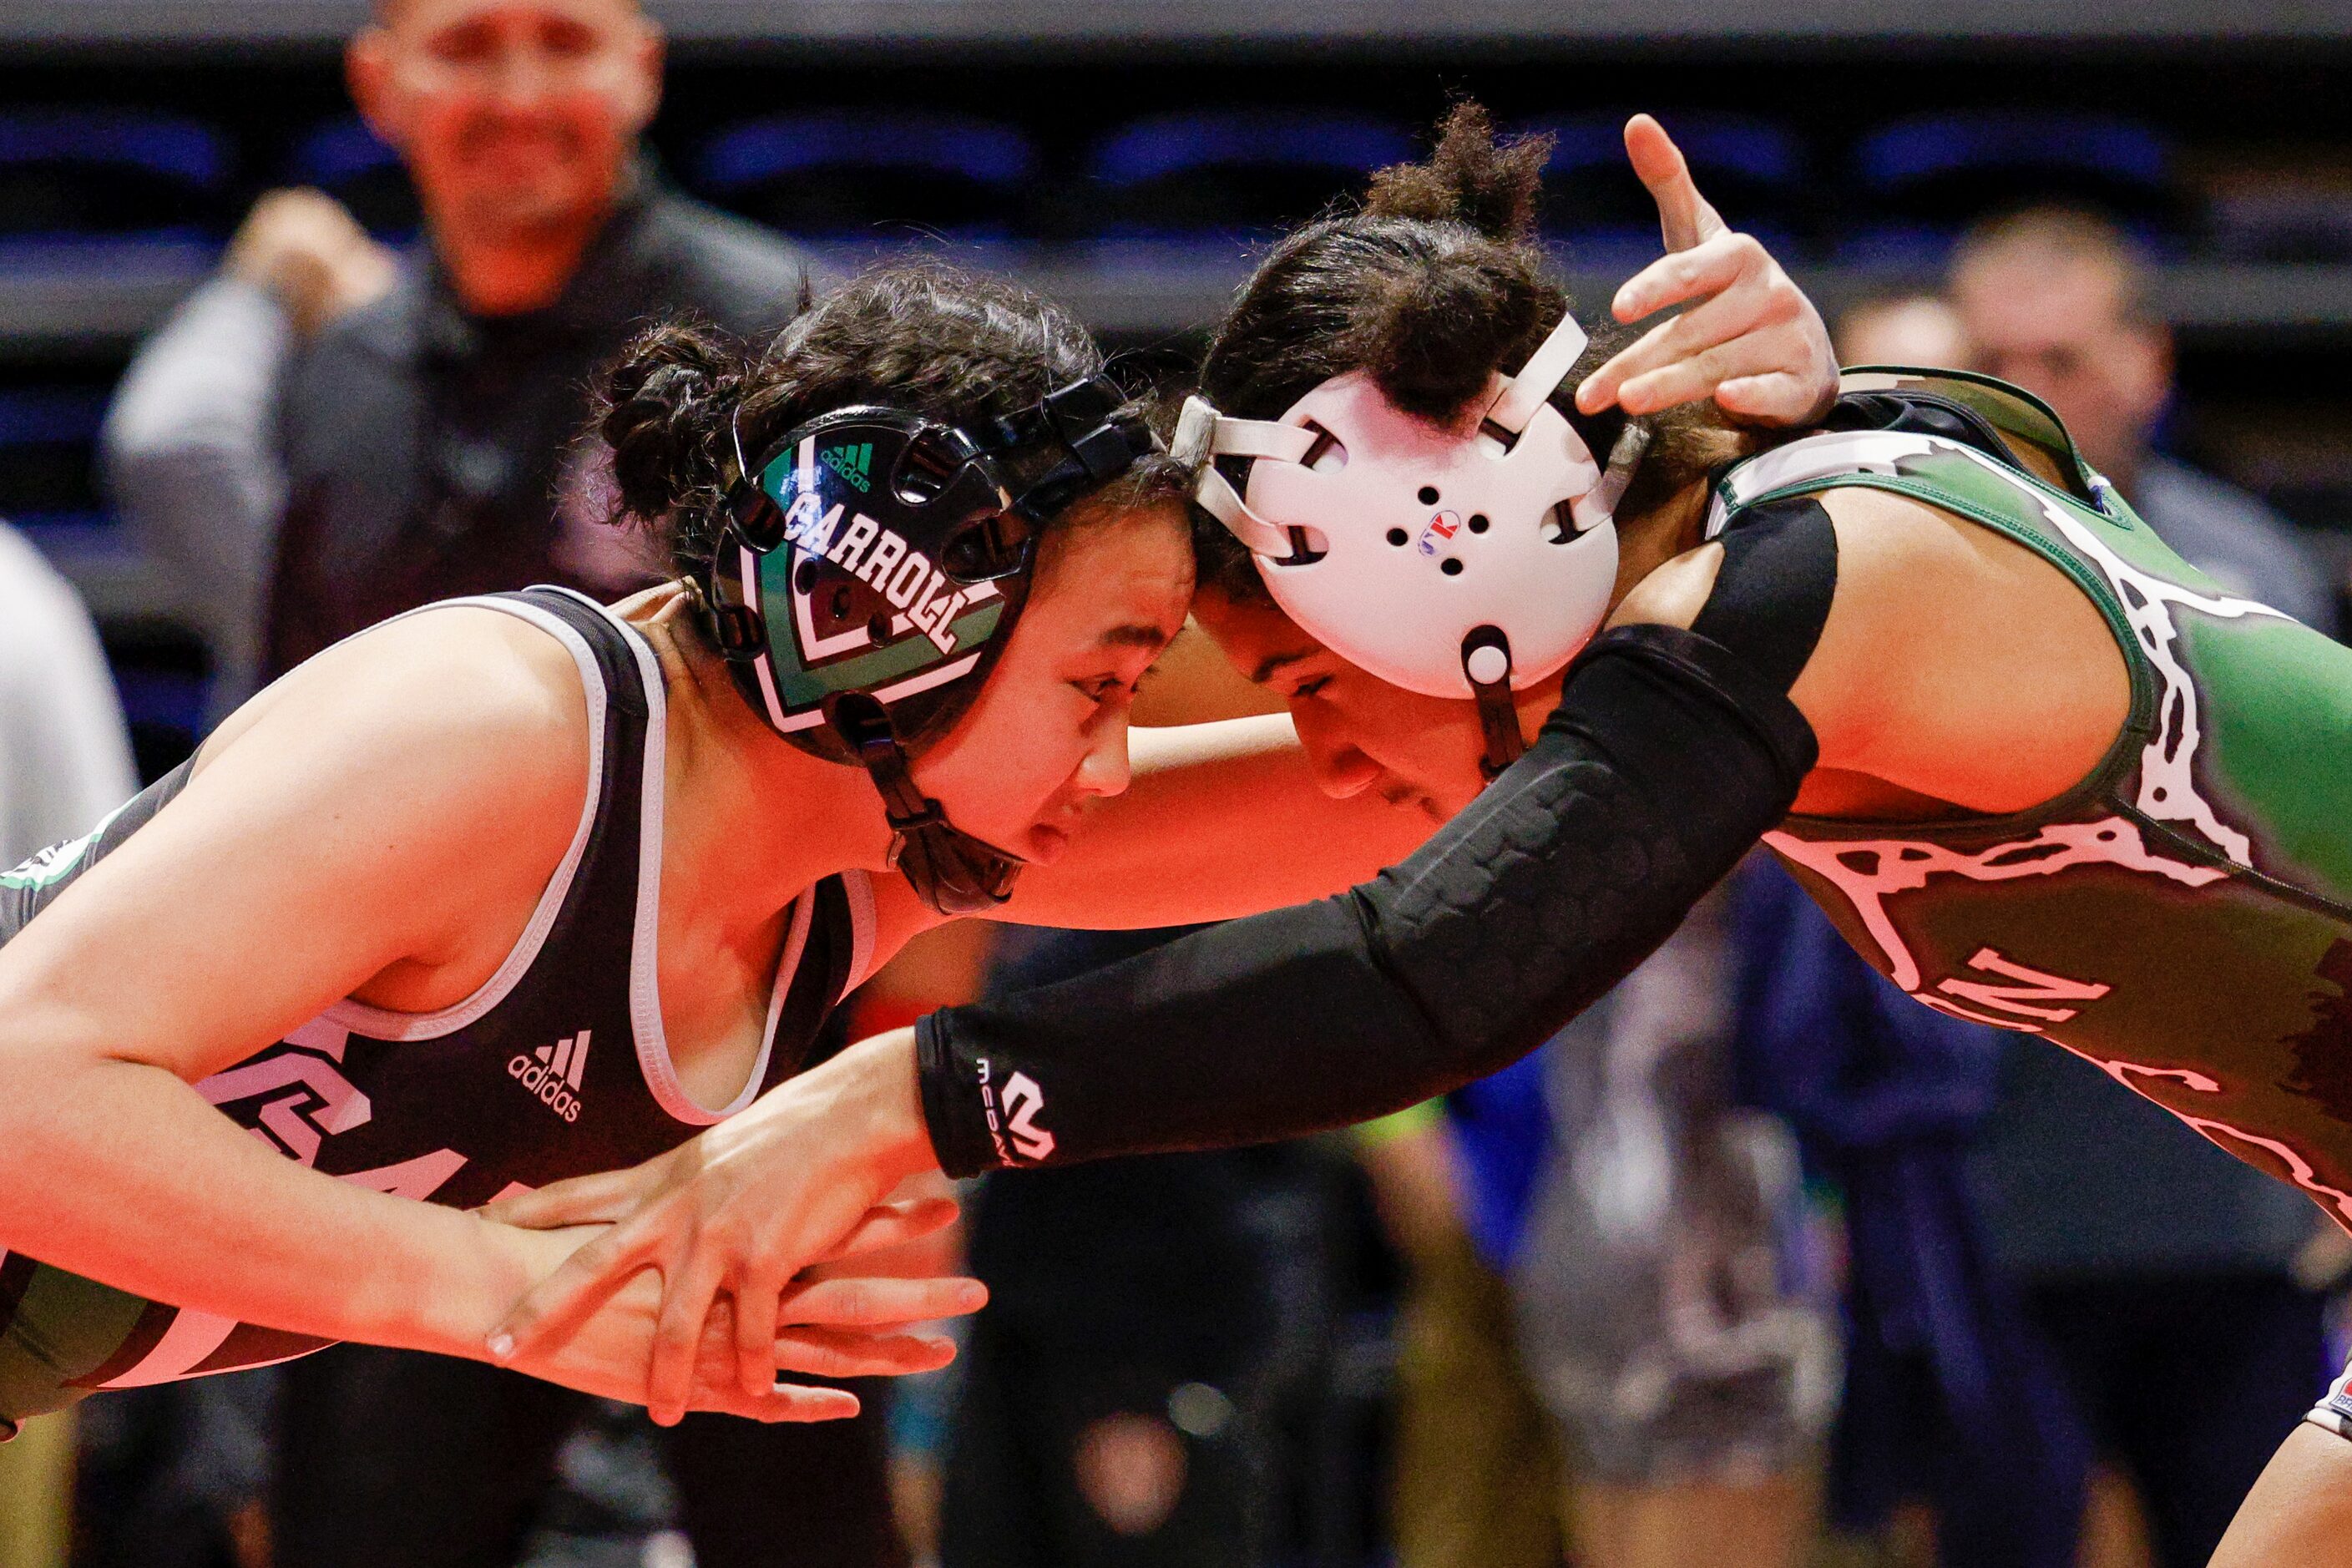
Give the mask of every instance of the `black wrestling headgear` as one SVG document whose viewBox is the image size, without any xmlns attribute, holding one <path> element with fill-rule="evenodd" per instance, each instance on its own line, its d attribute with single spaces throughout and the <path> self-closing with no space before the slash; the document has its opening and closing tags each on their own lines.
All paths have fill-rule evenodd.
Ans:
<svg viewBox="0 0 2352 1568">
<path fill-rule="evenodd" d="M 1109 380 L 1097 376 L 1062 388 L 1023 413 L 969 430 L 887 406 L 860 405 L 827 413 L 796 426 L 746 462 L 738 428 L 734 466 L 714 555 L 700 581 L 708 625 L 746 698 L 784 738 L 822 758 L 865 766 L 881 795 L 894 834 L 893 861 L 931 907 L 949 916 L 982 912 L 1008 899 L 1022 861 L 953 827 L 912 781 L 907 755 L 942 736 L 969 707 L 1006 645 L 1034 576 L 1037 534 L 1045 520 L 1083 494 L 1121 475 L 1158 443 Z"/>
</svg>

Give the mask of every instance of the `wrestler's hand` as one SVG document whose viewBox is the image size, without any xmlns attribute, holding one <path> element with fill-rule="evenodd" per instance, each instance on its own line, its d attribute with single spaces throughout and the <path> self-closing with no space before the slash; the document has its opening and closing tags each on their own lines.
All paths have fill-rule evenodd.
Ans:
<svg viewBox="0 0 2352 1568">
<path fill-rule="evenodd" d="M 940 1333 L 910 1331 L 909 1327 L 978 1310 L 986 1290 L 974 1279 L 871 1277 L 859 1268 L 856 1256 L 915 1241 L 953 1221 L 954 1205 L 937 1201 L 892 1206 L 869 1215 L 835 1253 L 845 1259 L 828 1278 L 796 1279 L 778 1294 L 765 1333 L 740 1333 L 732 1301 L 715 1302 L 690 1352 L 688 1382 L 679 1410 L 717 1411 L 769 1422 L 820 1421 L 855 1415 L 860 1403 L 845 1390 L 776 1384 L 776 1373 L 837 1378 L 901 1375 L 937 1370 L 954 1359 L 954 1342 Z M 641 1272 L 610 1295 L 559 1343 L 545 1342 L 520 1349 L 503 1363 L 516 1370 L 602 1396 L 643 1403 L 664 1294 L 659 1279 Z M 543 1280 L 606 1227 L 596 1226 L 552 1230 L 504 1230 L 530 1274 Z M 768 1347 L 767 1380 L 747 1388 L 739 1372 L 739 1344 L 756 1338 Z"/>
<path fill-rule="evenodd" d="M 884 1202 L 908 1176 L 936 1169 L 915 1088 L 913 1031 L 900 1030 L 864 1042 L 772 1090 L 755 1104 L 670 1153 L 629 1171 L 552 1185 L 498 1208 L 498 1217 L 538 1226 L 613 1221 L 611 1230 L 584 1247 L 531 1290 L 488 1343 L 491 1358 L 513 1365 L 566 1342 L 622 1290 L 640 1289 L 647 1270 L 659 1275 L 662 1298 L 648 1384 L 638 1393 L 657 1423 L 673 1424 L 689 1406 L 713 1305 L 723 1295 L 735 1304 L 738 1394 L 748 1398 L 772 1385 L 778 1363 L 776 1340 L 758 1325 L 777 1321 L 787 1289 L 806 1267 L 897 1244 L 905 1230 L 876 1216 L 897 1212 Z"/>
<path fill-rule="evenodd" d="M 1693 184 L 1686 161 L 1656 120 L 1638 114 L 1625 126 L 1624 140 L 1633 167 L 1657 203 L 1667 253 L 1621 288 L 1612 305 L 1616 320 L 1629 324 L 1678 303 L 1691 307 L 1650 331 L 1589 376 L 1578 388 L 1577 405 L 1590 415 L 1616 403 L 1630 414 L 1647 414 L 1712 395 L 1723 411 L 1744 422 L 1780 426 L 1807 425 L 1822 416 L 1835 397 L 1838 369 L 1827 331 L 1817 310 L 1757 239 L 1730 230 Z"/>
</svg>

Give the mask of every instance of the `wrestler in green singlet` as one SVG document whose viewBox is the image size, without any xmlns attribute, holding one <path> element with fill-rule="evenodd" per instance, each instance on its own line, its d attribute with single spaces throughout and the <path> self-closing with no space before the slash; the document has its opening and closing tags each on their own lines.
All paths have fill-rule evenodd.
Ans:
<svg viewBox="0 0 2352 1568">
<path fill-rule="evenodd" d="M 2012 447 L 2018 467 L 1952 440 L 1895 431 L 1813 436 L 1740 465 L 1717 489 L 1719 516 L 1777 497 L 1858 485 L 1907 495 L 1995 529 L 2060 566 L 2100 608 L 2126 655 L 2132 688 L 2131 716 L 2100 766 L 2070 791 L 2013 816 L 1903 823 L 1792 816 L 1766 839 L 1870 961 L 1921 1003 L 1969 1020 L 2050 1037 L 2174 1111 L 2230 1152 L 2301 1186 L 2352 1225 L 2352 649 L 2259 605 L 2230 595 L 2178 557 L 2076 454 L 2057 419 L 2031 397 L 1996 382 L 1908 373 L 1849 374 L 1846 390 L 1926 393 L 1973 408 Z"/>
</svg>

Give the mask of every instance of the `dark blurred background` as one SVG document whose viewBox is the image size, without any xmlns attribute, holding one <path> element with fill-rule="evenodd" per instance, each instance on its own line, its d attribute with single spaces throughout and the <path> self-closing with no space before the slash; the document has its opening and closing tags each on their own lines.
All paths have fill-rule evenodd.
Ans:
<svg viewBox="0 0 2352 1568">
<path fill-rule="evenodd" d="M 1824 307 L 1937 277 L 1951 236 L 1985 208 L 2033 193 L 2084 197 L 2117 214 L 2164 258 L 2160 303 L 2178 329 L 2181 368 L 2165 441 L 2261 492 L 2299 521 L 2331 533 L 2352 521 L 2352 394 L 2336 368 L 2352 327 L 2352 5 L 1855 5 L 1823 0 L 1738 11 L 1723 5 L 1177 6 L 1153 4 L 676 4 L 652 7 L 674 32 L 670 89 L 652 141 L 669 173 L 692 193 L 850 256 L 915 243 L 1013 272 L 1075 307 L 1118 346 L 1181 355 L 1246 268 L 1246 241 L 1354 186 L 1364 170 L 1404 156 L 1453 94 L 1475 94 L 1504 121 L 1562 132 L 1549 220 L 1581 300 L 1595 307 L 1654 248 L 1654 223 L 1615 142 L 1624 110 L 1659 112 L 1731 221 L 1766 237 Z M 340 47 L 358 8 L 296 0 L 161 4 L 61 0 L 0 7 L 0 501 L 90 594 L 120 659 L 142 673 L 130 694 L 151 769 L 195 700 L 173 653 L 172 594 L 116 546 L 87 460 L 110 389 L 140 334 L 205 274 L 257 194 L 291 182 L 321 185 L 387 238 L 415 232 L 415 206 L 398 164 L 355 121 L 342 86 Z"/>
<path fill-rule="evenodd" d="M 1762 237 L 1834 321 L 1850 307 L 1936 292 L 1958 238 L 1987 217 L 2051 201 L 2099 216 L 2149 260 L 2147 310 L 2170 331 L 2175 370 L 2147 443 L 2262 498 L 2295 526 L 2232 536 L 2322 584 L 2314 624 L 2336 618 L 2352 553 L 2352 2 L 1863 0 L 1231 3 L 1227 0 L 652 0 L 672 51 L 651 151 L 669 184 L 793 238 L 829 276 L 908 248 L 1013 275 L 1076 309 L 1137 374 L 1179 379 L 1264 240 L 1409 157 L 1452 99 L 1475 96 L 1508 128 L 1556 134 L 1546 226 L 1586 313 L 1658 252 L 1657 223 L 1618 140 L 1628 111 L 1659 114 L 1727 220 Z M 1937 1469 L 1936 1346 L 1861 1325 L 1845 1273 L 1855 1151 L 1732 1100 L 1751 1073 L 1730 1000 L 1712 1024 L 1665 1024 L 1634 988 L 1517 1075 L 1351 1140 L 1077 1173 L 976 1194 L 970 1257 L 999 1294 L 961 1373 L 902 1389 L 891 1416 L 893 1503 L 912 1559 L 962 1568 L 1277 1563 L 1343 1568 L 1619 1568 L 1707 1562 L 2125 1567 L 2200 1561 L 2212 1529 L 2166 1516 L 2162 1459 L 2121 1443 L 2083 1383 L 2084 1452 L 2033 1478 L 2035 1498 Z M 100 477 L 99 434 L 133 352 L 215 269 L 258 196 L 292 184 L 322 189 L 387 246 L 416 244 L 420 208 L 402 163 L 352 113 L 341 50 L 367 7 L 340 0 L 0 0 L 0 510 L 80 593 L 102 639 L 142 778 L 183 758 L 251 672 L 224 637 L 215 584 L 143 551 Z M 2126 1207 L 2177 1213 L 2149 1172 L 2207 1192 L 2236 1168 L 2152 1111 L 2125 1139 L 2112 1087 L 1894 999 L 1765 884 L 1742 888 L 1657 986 L 1784 984 L 1845 997 L 1852 1059 L 1945 1063 L 1968 1110 L 1936 1137 L 1991 1166 L 1983 1209 L 1905 1244 L 1990 1249 L 2049 1338 L 2131 1382 L 2195 1384 L 2207 1343 L 2269 1333 L 2242 1303 L 2189 1327 L 2126 1323 L 2115 1303 L 2268 1289 L 2310 1333 L 2347 1258 L 2292 1197 L 2258 1258 L 2222 1204 L 2203 1255 L 2107 1246 Z M 79 1563 L 302 1568 L 266 1526 L 273 1420 L 267 1394 L 178 1403 L 106 1396 L 0 1455 L 0 1568 L 47 1568 Z M 1735 1169 L 1768 1289 L 1710 1307 L 1764 1349 L 1713 1384 L 1682 1367 L 1676 1394 L 1569 1393 L 1617 1321 L 1655 1309 L 1675 1246 L 1709 1218 L 1659 1197 L 1647 1253 L 1603 1282 L 1634 1305 L 1578 1321 L 1553 1289 L 1580 1270 L 1579 1207 L 1640 1186 L 1649 1159 L 1698 1187 Z M 650 1432 L 615 1406 L 573 1434 L 517 1563 L 681 1568 L 694 1558 Z M 1108 957 L 1087 942 L 991 950 L 967 935 L 915 952 L 861 999 L 859 1028 Z M 2325 1373 L 2300 1352 L 2240 1423 L 2256 1464 Z M 2064 1515 L 2050 1538 L 1969 1552 L 1955 1521 L 2048 1506 Z M 1720 1431 L 1751 1421 L 1756 1451 L 1690 1453 L 1640 1427 L 1661 1409 Z M 1873 1426 L 1836 1403 L 1839 1364 L 1883 1373 Z M 1690 1526 L 1714 1506 L 1779 1538 L 1770 1552 Z M 1623 1091 L 1674 1135 L 1621 1148 Z M 1684 1517 L 1681 1537 L 1608 1531 L 1647 1508 Z M 2144 1378 L 2126 1344 L 2161 1343 L 2178 1363 Z M 1622 1075 L 1585 1069 L 1647 1050 L 1658 1060 Z M 746 1494 L 790 1531 L 792 1500 Z M 1928 1433 L 1907 1458 L 1885 1432 Z M 2083 1173 L 2109 1146 L 2105 1187 Z"/>
</svg>

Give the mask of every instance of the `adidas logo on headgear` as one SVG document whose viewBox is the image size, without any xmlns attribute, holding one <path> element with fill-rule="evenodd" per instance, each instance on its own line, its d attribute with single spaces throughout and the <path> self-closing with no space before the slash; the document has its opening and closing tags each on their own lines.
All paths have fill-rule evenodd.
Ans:
<svg viewBox="0 0 2352 1568">
<path fill-rule="evenodd" d="M 826 448 L 820 455 L 820 460 L 849 482 L 862 494 L 871 489 L 870 469 L 873 447 L 870 442 Z"/>
<path fill-rule="evenodd" d="M 579 1098 L 592 1032 L 585 1030 L 528 1054 L 519 1054 L 509 1062 L 508 1074 L 568 1122 L 577 1121 L 582 1105 Z"/>
</svg>

